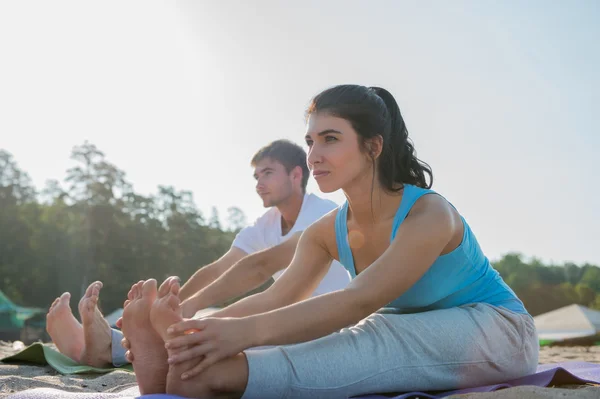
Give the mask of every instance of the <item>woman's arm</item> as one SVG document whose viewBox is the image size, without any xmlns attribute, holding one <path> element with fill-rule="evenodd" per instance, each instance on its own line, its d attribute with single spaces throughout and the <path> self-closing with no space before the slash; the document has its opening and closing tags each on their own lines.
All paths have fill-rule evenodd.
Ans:
<svg viewBox="0 0 600 399">
<path fill-rule="evenodd" d="M 275 310 L 240 318 L 208 318 L 181 322 L 170 327 L 168 332 L 175 337 L 166 342 L 168 349 L 176 349 L 195 346 L 169 358 L 170 363 L 177 363 L 196 357 L 205 357 L 193 369 L 186 372 L 188 377 L 196 375 L 218 361 L 255 346 L 293 344 L 319 338 L 356 323 L 401 295 L 420 279 L 462 227 L 455 219 L 450 205 L 440 196 L 427 195 L 417 201 L 410 213 L 400 227 L 392 244 L 378 259 L 352 281 L 346 289 L 323 295 Z M 317 229 L 313 229 L 315 236 L 306 239 L 310 242 L 317 243 L 323 240 Z M 310 248 L 320 254 L 316 245 L 312 247 L 305 244 L 303 248 Z M 297 259 L 312 255 L 298 253 Z M 191 329 L 197 330 L 192 334 L 181 335 Z M 279 289 L 285 288 L 282 280 Z M 281 277 L 291 279 L 291 275 Z"/>
<path fill-rule="evenodd" d="M 248 255 L 244 257 L 228 269 L 222 275 L 181 303 L 184 317 L 192 317 L 198 311 L 244 294 L 266 282 L 272 275 L 288 266 L 293 258 L 301 232 L 297 232 L 282 243 L 273 247 Z"/>
<path fill-rule="evenodd" d="M 319 284 L 327 272 L 332 260 L 330 255 L 320 240 L 320 230 L 324 229 L 325 222 L 317 221 L 305 230 L 298 241 L 294 255 L 290 264 L 281 276 L 266 291 L 245 298 L 223 309 L 212 314 L 211 317 L 243 317 L 265 312 L 298 302 L 310 296 Z"/>
<path fill-rule="evenodd" d="M 252 330 L 256 331 L 254 345 L 278 345 L 298 343 L 321 337 L 355 323 L 384 306 L 401 295 L 420 279 L 446 247 L 457 231 L 462 229 L 454 217 L 452 208 L 441 196 L 428 195 L 419 199 L 405 220 L 401 225 L 393 242 L 382 256 L 356 277 L 346 289 L 320 296 L 280 309 L 248 317 L 248 324 Z"/>
</svg>

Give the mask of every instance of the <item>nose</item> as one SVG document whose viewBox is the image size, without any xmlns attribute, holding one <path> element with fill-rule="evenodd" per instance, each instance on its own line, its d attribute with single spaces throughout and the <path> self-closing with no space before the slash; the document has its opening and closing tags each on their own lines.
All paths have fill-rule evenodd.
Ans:
<svg viewBox="0 0 600 399">
<path fill-rule="evenodd" d="M 309 169 L 316 164 L 322 163 L 322 157 L 321 152 L 319 148 L 316 144 L 313 144 L 310 148 L 307 157 L 307 162 Z"/>
</svg>

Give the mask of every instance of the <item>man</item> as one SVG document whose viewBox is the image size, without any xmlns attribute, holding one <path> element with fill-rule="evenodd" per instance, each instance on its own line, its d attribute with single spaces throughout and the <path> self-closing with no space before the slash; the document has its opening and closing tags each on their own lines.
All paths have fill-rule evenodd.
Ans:
<svg viewBox="0 0 600 399">
<path fill-rule="evenodd" d="M 252 225 L 241 230 L 235 238 L 229 251 L 216 261 L 198 270 L 181 288 L 180 295 L 184 317 L 192 317 L 198 311 L 240 296 L 260 286 L 270 278 L 279 278 L 291 261 L 301 232 L 322 216 L 336 208 L 335 203 L 305 192 L 309 175 L 305 150 L 288 140 L 277 140 L 259 150 L 252 159 L 257 192 L 266 208 L 271 208 Z M 111 329 L 99 310 L 97 304 L 102 282 L 95 282 L 90 285 L 78 306 L 82 320 L 81 325 L 74 317 L 69 306 L 70 294 L 65 293 L 54 301 L 47 316 L 47 330 L 60 352 L 80 363 L 101 367 L 110 365 L 119 366 L 127 363 L 124 356 L 125 351 L 120 344 L 122 337 L 120 331 Z M 332 262 L 329 270 L 312 295 L 318 295 L 344 288 L 349 283 L 349 275 L 338 262 Z"/>
</svg>

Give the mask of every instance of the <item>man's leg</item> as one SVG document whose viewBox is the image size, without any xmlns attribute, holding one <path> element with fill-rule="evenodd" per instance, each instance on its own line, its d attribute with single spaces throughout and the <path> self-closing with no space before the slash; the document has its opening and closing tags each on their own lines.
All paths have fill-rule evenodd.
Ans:
<svg viewBox="0 0 600 399">
<path fill-rule="evenodd" d="M 111 347 L 112 363 L 115 367 L 119 367 L 130 363 L 125 357 L 126 350 L 121 344 L 122 338 L 123 340 L 123 335 L 121 331 L 115 329 L 111 329 Z"/>
</svg>

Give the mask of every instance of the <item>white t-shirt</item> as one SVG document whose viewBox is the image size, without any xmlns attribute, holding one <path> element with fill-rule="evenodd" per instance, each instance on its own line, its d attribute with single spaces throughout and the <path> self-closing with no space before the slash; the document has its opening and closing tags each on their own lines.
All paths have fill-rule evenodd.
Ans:
<svg viewBox="0 0 600 399">
<path fill-rule="evenodd" d="M 314 222 L 337 207 L 335 203 L 329 200 L 321 198 L 313 194 L 305 194 L 299 214 L 295 223 L 288 233 L 283 237 L 281 226 L 281 214 L 277 208 L 273 207 L 255 221 L 253 225 L 246 227 L 239 232 L 234 240 L 232 245 L 249 254 L 275 246 L 283 242 L 295 233 L 305 229 Z M 334 260 L 328 272 L 314 292 L 314 296 L 345 288 L 350 280 L 350 276 L 346 269 L 338 262 Z M 273 279 L 278 279 L 286 269 L 282 269 L 273 275 Z"/>
</svg>

